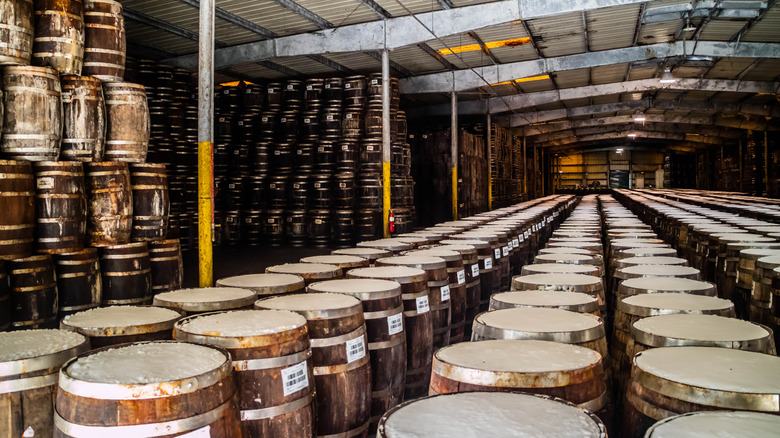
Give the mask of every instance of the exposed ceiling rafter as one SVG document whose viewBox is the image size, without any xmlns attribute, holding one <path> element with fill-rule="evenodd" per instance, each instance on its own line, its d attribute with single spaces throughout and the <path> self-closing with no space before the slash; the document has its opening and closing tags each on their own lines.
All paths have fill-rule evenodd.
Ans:
<svg viewBox="0 0 780 438">
<path fill-rule="evenodd" d="M 563 139 L 540 143 L 534 143 L 538 146 L 543 147 L 565 146 L 576 143 L 594 142 L 597 141 L 615 139 L 626 139 L 629 143 L 628 134 L 633 131 L 637 138 L 644 138 L 664 140 L 682 141 L 694 144 L 699 143 L 705 145 L 722 144 L 731 143 L 722 138 L 698 136 L 687 136 L 683 134 L 653 131 L 629 130 L 605 133 L 581 136 L 580 137 L 574 136 Z"/>
<path fill-rule="evenodd" d="M 765 120 L 757 119 L 747 119 L 732 117 L 679 116 L 656 114 L 644 114 L 645 123 L 689 125 L 704 125 L 747 130 L 757 130 L 762 131 L 768 128 Z M 522 134 L 529 137 L 581 128 L 605 126 L 620 124 L 634 123 L 634 115 L 623 115 L 580 120 L 568 121 L 543 125 L 527 126 L 517 131 L 517 135 Z M 643 126 L 638 124 L 638 130 Z"/>
</svg>

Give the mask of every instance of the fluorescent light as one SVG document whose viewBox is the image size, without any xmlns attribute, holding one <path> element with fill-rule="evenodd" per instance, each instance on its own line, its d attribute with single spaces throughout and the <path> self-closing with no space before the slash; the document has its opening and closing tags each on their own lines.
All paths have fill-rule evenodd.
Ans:
<svg viewBox="0 0 780 438">
<path fill-rule="evenodd" d="M 635 113 L 633 118 L 635 122 L 644 122 L 646 121 L 646 117 L 645 116 L 641 111 L 637 110 L 637 112 Z"/>
<path fill-rule="evenodd" d="M 616 153 L 621 154 L 623 153 L 623 148 L 617 148 L 616 151 Z"/>
<path fill-rule="evenodd" d="M 671 68 L 666 68 L 664 72 L 660 78 L 659 82 L 662 83 L 666 84 L 670 83 L 674 83 L 678 80 L 677 79 L 671 72 Z"/>
<path fill-rule="evenodd" d="M 627 136 L 630 138 L 636 138 L 637 135 L 636 132 L 632 131 L 630 132 L 629 132 Z"/>
</svg>

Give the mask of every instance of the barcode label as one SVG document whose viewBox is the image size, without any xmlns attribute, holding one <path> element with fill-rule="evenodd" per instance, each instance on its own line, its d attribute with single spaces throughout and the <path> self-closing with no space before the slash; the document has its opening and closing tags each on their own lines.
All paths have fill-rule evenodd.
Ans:
<svg viewBox="0 0 780 438">
<path fill-rule="evenodd" d="M 494 258 L 497 260 L 501 258 L 501 253 L 500 249 L 496 248 L 495 250 L 494 248 Z"/>
<path fill-rule="evenodd" d="M 300 189 L 300 187 L 299 183 L 294 183 L 293 186 L 294 189 Z"/>
<path fill-rule="evenodd" d="M 305 118 L 303 119 L 305 124 L 309 124 L 311 123 L 311 119 L 309 118 Z"/>
<path fill-rule="evenodd" d="M 326 89 L 330 89 L 331 88 L 330 84 L 325 84 L 324 88 Z"/>
<path fill-rule="evenodd" d="M 246 89 L 245 92 L 245 94 L 251 94 L 252 90 L 253 89 Z"/>
<path fill-rule="evenodd" d="M 389 335 L 393 335 L 399 333 L 403 331 L 403 317 L 402 313 L 398 313 L 398 314 L 387 317 L 388 327 L 388 331 Z"/>
<path fill-rule="evenodd" d="M 371 145 L 367 146 L 366 145 L 366 150 L 368 151 L 372 151 L 374 150 L 373 146 L 369 146 Z"/>
<path fill-rule="evenodd" d="M 519 238 L 514 238 L 512 242 L 514 247 L 514 248 L 518 248 L 520 243 L 520 242 Z"/>
<path fill-rule="evenodd" d="M 272 224 L 276 223 L 275 222 L 275 219 L 271 218 L 269 218 L 268 220 L 267 218 L 267 223 Z"/>
<path fill-rule="evenodd" d="M 248 218 L 245 218 L 245 222 L 247 223 L 251 223 L 252 221 L 250 217 L 246 217 Z"/>
<path fill-rule="evenodd" d="M 294 88 L 294 86 L 290 84 L 287 85 L 287 90 L 293 90 Z"/>
<path fill-rule="evenodd" d="M 281 154 L 281 151 L 277 150 L 275 152 L 274 150 L 274 155 L 278 155 L 277 156 Z"/>
<path fill-rule="evenodd" d="M 268 117 L 262 117 L 262 122 L 268 122 Z"/>
<path fill-rule="evenodd" d="M 364 357 L 366 352 L 364 341 L 364 335 L 362 335 L 357 338 L 346 342 L 347 361 L 350 363 Z"/>
<path fill-rule="evenodd" d="M 287 122 L 287 118 L 284 117 L 280 119 L 281 124 L 282 123 L 286 123 Z"/>
<path fill-rule="evenodd" d="M 304 361 L 292 366 L 282 369 L 281 371 L 283 386 L 283 391 L 285 397 L 293 393 L 301 390 L 309 386 L 307 369 L 306 364 L 308 364 Z"/>
<path fill-rule="evenodd" d="M 510 252 L 510 250 L 509 246 L 504 246 L 502 249 L 504 258 L 505 257 L 508 256 Z"/>
<path fill-rule="evenodd" d="M 528 231 L 527 229 L 524 233 L 524 237 L 527 238 L 529 237 L 530 233 L 529 229 Z"/>
<path fill-rule="evenodd" d="M 210 429 L 210 425 L 206 426 L 198 429 L 188 433 L 178 436 L 181 438 L 211 438 Z"/>
<path fill-rule="evenodd" d="M 238 124 L 238 126 L 243 126 L 244 124 L 244 122 L 243 121 L 239 121 Z"/>
<path fill-rule="evenodd" d="M 273 94 L 277 91 L 273 88 L 268 88 L 267 91 L 268 94 Z"/>
<path fill-rule="evenodd" d="M 54 178 L 52 177 L 42 177 L 37 179 L 37 189 L 53 189 L 54 187 Z"/>
<path fill-rule="evenodd" d="M 347 113 L 346 116 L 347 119 L 352 119 L 353 117 L 354 116 L 350 113 Z"/>
<path fill-rule="evenodd" d="M 327 121 L 332 121 L 334 118 L 334 116 L 330 114 L 325 116 Z"/>
<path fill-rule="evenodd" d="M 344 86 L 345 89 L 349 89 L 351 88 L 351 84 L 349 83 L 345 83 Z"/>
<path fill-rule="evenodd" d="M 462 284 L 465 283 L 466 279 L 465 270 L 461 270 L 457 272 L 457 278 L 458 284 Z"/>
<path fill-rule="evenodd" d="M 450 289 L 448 285 L 444 286 L 442 286 L 440 290 L 441 294 L 441 300 L 442 302 L 447 301 L 449 301 L 450 297 Z"/>
<path fill-rule="evenodd" d="M 349 145 L 342 145 L 341 150 L 344 151 L 349 151 L 350 148 Z"/>
<path fill-rule="evenodd" d="M 321 219 L 315 219 L 314 222 L 316 225 L 320 225 L 324 223 L 323 222 Z"/>
<path fill-rule="evenodd" d="M 478 277 L 479 275 L 479 265 L 477 264 L 473 264 L 471 268 L 472 272 L 472 277 Z"/>
<path fill-rule="evenodd" d="M 324 146 L 320 146 L 318 149 L 318 153 L 319 152 L 323 153 L 326 152 L 326 148 Z"/>
<path fill-rule="evenodd" d="M 417 297 L 416 300 L 417 313 L 425 313 L 429 311 L 430 310 L 429 306 L 428 297 L 427 295 L 425 296 Z"/>
<path fill-rule="evenodd" d="M 509 240 L 507 245 L 509 249 L 510 250 L 514 249 L 515 246 L 514 245 L 512 240 Z"/>
<path fill-rule="evenodd" d="M 374 79 L 371 80 L 371 85 L 376 85 L 378 84 L 378 80 Z"/>
<path fill-rule="evenodd" d="M 484 260 L 484 268 L 487 269 L 492 269 L 493 266 L 492 259 L 489 258 Z"/>
<path fill-rule="evenodd" d="M 311 85 L 307 85 L 306 88 L 307 91 L 309 91 L 313 90 L 313 86 Z"/>
<path fill-rule="evenodd" d="M 235 189 L 235 185 L 236 184 L 232 183 L 228 185 L 230 189 Z"/>
<path fill-rule="evenodd" d="M 518 239 L 516 240 L 518 240 L 518 244 L 524 242 L 524 240 L 525 240 L 523 235 L 520 235 Z"/>
<path fill-rule="evenodd" d="M 314 188 L 320 188 L 321 186 L 319 182 L 316 182 L 313 184 Z"/>
</svg>

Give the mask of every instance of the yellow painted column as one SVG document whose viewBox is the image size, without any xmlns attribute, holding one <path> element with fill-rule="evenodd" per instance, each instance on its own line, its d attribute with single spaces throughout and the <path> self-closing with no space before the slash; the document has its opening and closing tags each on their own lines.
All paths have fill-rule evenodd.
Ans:
<svg viewBox="0 0 780 438">
<path fill-rule="evenodd" d="M 492 210 L 493 208 L 492 176 L 492 125 L 491 115 L 489 112 L 487 115 L 487 126 L 486 130 L 487 138 L 487 164 L 488 186 L 488 210 Z"/>
<path fill-rule="evenodd" d="M 214 64 L 215 0 L 200 0 L 199 16 L 198 53 L 198 244 L 199 266 L 199 287 L 209 287 L 213 285 L 213 258 L 212 235 L 213 211 L 213 179 L 214 97 Z"/>
<path fill-rule="evenodd" d="M 198 243 L 199 265 L 199 287 L 211 287 L 213 283 L 213 258 L 212 235 L 213 211 L 213 144 L 209 141 L 205 141 L 198 144 Z"/>
<path fill-rule="evenodd" d="M 389 217 L 391 206 L 391 156 L 390 107 L 390 87 L 389 58 L 389 51 L 386 49 L 382 51 L 382 141 L 383 181 L 383 233 L 385 238 L 390 237 L 389 226 Z"/>
<path fill-rule="evenodd" d="M 452 197 L 451 201 L 452 209 L 452 221 L 458 220 L 458 181 L 457 172 L 459 157 L 458 103 L 457 94 L 453 91 L 451 94 L 451 164 L 452 162 L 451 175 L 452 180 L 451 183 Z"/>
</svg>

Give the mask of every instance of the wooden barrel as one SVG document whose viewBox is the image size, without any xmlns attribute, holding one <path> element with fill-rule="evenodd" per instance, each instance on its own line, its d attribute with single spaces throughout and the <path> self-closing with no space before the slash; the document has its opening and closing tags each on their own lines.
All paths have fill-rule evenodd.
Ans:
<svg viewBox="0 0 780 438">
<path fill-rule="evenodd" d="M 644 437 L 647 429 L 655 422 L 679 414 L 705 410 L 747 410 L 779 414 L 776 402 L 780 394 L 780 358 L 771 355 L 735 349 L 712 347 L 685 346 L 649 349 L 634 357 L 623 417 L 623 438 Z"/>
<path fill-rule="evenodd" d="M 741 411 L 734 412 L 722 411 L 711 412 L 703 411 L 683 414 L 667 418 L 656 423 L 648 429 L 645 435 L 646 438 L 667 438 L 675 436 L 683 436 L 692 438 L 710 436 L 716 433 L 723 437 L 760 438 L 771 436 L 780 426 L 780 416 L 761 413 Z"/>
<path fill-rule="evenodd" d="M 317 281 L 329 280 L 343 278 L 342 269 L 335 265 L 316 263 L 286 263 L 288 264 L 270 266 L 266 268 L 266 273 L 283 274 L 290 274 L 302 277 L 307 285 Z"/>
<path fill-rule="evenodd" d="M 301 263 L 305 263 L 328 264 L 337 266 L 342 269 L 343 272 L 354 268 L 369 267 L 369 260 L 358 256 L 350 255 L 338 255 L 333 254 L 327 255 L 305 257 L 300 260 Z"/>
<path fill-rule="evenodd" d="M 381 419 L 377 437 L 382 438 L 410 438 L 424 436 L 440 436 L 444 433 L 448 436 L 508 436 L 507 433 L 529 438 L 561 437 L 570 435 L 585 438 L 606 438 L 607 434 L 604 424 L 593 414 L 563 400 L 538 394 L 527 394 L 496 392 L 474 392 L 432 396 L 416 400 L 407 401 L 387 412 Z M 489 419 L 490 426 L 486 431 L 485 419 Z M 573 423 L 578 428 L 573 431 Z M 519 411 L 526 415 L 518 415 Z"/>
<path fill-rule="evenodd" d="M 2 72 L 2 86 L 4 101 L 4 119 L 0 149 L 7 158 L 34 161 L 56 161 L 59 154 L 62 131 L 62 111 L 60 82 L 56 71 L 49 67 L 15 66 L 5 66 Z"/>
<path fill-rule="evenodd" d="M 513 278 L 511 290 L 538 290 L 557 291 L 580 292 L 586 293 L 598 299 L 602 315 L 606 315 L 606 306 L 605 295 L 601 278 L 591 275 L 562 273 L 564 274 L 551 274 L 537 274 L 517 276 Z"/>
<path fill-rule="evenodd" d="M 597 297 L 585 293 L 537 290 L 529 290 L 527 291 L 513 291 L 498 293 L 491 296 L 489 311 L 518 307 L 535 307 L 556 308 L 579 313 L 587 313 L 601 318 L 600 308 Z"/>
<path fill-rule="evenodd" d="M 401 242 L 412 244 L 414 250 L 422 246 L 426 246 L 432 243 L 429 239 L 423 236 L 410 233 L 406 233 L 397 235 L 393 238 Z"/>
<path fill-rule="evenodd" d="M 474 275 L 473 264 L 472 267 L 472 277 L 480 279 L 480 287 L 479 310 L 483 311 L 487 310 L 490 296 L 498 291 L 496 286 L 500 283 L 500 274 L 494 265 L 493 250 L 490 243 L 482 240 L 454 239 L 440 240 L 441 245 L 469 245 L 476 249 L 479 262 L 477 275 Z M 471 319 L 476 316 L 476 312 Z"/>
<path fill-rule="evenodd" d="M 0 260 L 9 260 L 31 256 L 33 249 L 35 222 L 36 218 L 35 207 L 35 180 L 31 163 L 22 161 L 0 160 L 0 207 L 4 213 L 0 217 Z"/>
<path fill-rule="evenodd" d="M 12 310 L 11 309 L 11 294 L 8 276 L 6 269 L 6 265 L 5 261 L 0 260 L 0 332 L 9 330 L 11 323 Z"/>
<path fill-rule="evenodd" d="M 97 248 L 85 248 L 77 252 L 57 254 L 54 259 L 58 292 L 58 316 L 61 318 L 66 315 L 100 306 L 102 298 L 102 280 Z"/>
<path fill-rule="evenodd" d="M 183 316 L 179 312 L 169 309 L 147 306 L 111 306 L 91 309 L 65 316 L 60 323 L 61 329 L 77 332 L 88 337 L 93 348 L 115 345 L 130 342 L 161 340 L 168 340 L 172 338 L 173 324 Z"/>
<path fill-rule="evenodd" d="M 56 328 L 58 301 L 57 285 L 52 257 L 48 254 L 44 254 L 8 261 L 7 266 L 10 282 L 12 317 L 11 326 L 13 330 L 19 330 L 41 328 Z"/>
<path fill-rule="evenodd" d="M 257 294 L 252 290 L 230 287 L 208 287 L 202 288 L 182 289 L 164 292 L 154 296 L 153 306 L 162 307 L 173 309 L 184 315 L 190 315 L 211 312 L 244 309 L 251 309 L 253 304 L 257 299 Z"/>
<path fill-rule="evenodd" d="M 127 244 L 116 245 L 99 248 L 100 264 L 103 286 L 102 305 L 149 304 L 152 298 L 151 281 L 151 271 L 147 242 L 135 242 Z"/>
<path fill-rule="evenodd" d="M 180 245 L 179 238 L 148 242 L 150 268 L 151 273 L 152 295 L 160 293 L 180 289 L 183 283 L 183 263 Z"/>
<path fill-rule="evenodd" d="M 118 1 L 108 0 L 85 0 L 84 10 L 85 32 L 84 63 L 83 61 L 82 75 L 91 76 L 105 82 L 121 82 L 124 78 L 126 55 L 126 38 L 122 4 Z"/>
<path fill-rule="evenodd" d="M 145 87 L 138 84 L 123 82 L 115 82 L 111 83 L 103 83 L 107 118 L 105 149 L 104 158 L 109 161 L 117 161 L 142 163 L 146 160 L 150 131 L 150 119 Z"/>
<path fill-rule="evenodd" d="M 103 156 L 106 124 L 106 117 L 103 91 L 100 81 L 92 77 L 84 76 L 65 75 L 61 77 L 61 81 L 63 112 L 63 132 L 61 146 L 61 159 L 69 161 L 101 161 Z"/>
<path fill-rule="evenodd" d="M 305 283 L 304 278 L 298 275 L 288 274 L 266 273 L 264 274 L 251 274 L 224 278 L 217 280 L 216 286 L 221 287 L 225 287 L 242 288 L 252 290 L 260 298 L 270 297 L 280 295 L 303 293 L 305 289 Z"/>
<path fill-rule="evenodd" d="M 412 268 L 421 269 L 426 272 L 427 284 L 429 291 L 429 305 L 433 322 L 433 351 L 449 344 L 451 317 L 451 296 L 446 261 L 439 257 L 403 255 L 403 256 L 391 257 L 377 260 L 376 266 L 406 266 Z"/>
<path fill-rule="evenodd" d="M 531 264 L 523 266 L 521 273 L 521 275 L 550 274 L 575 274 L 588 275 L 600 278 L 600 269 L 594 265 L 554 263 L 542 263 L 538 264 Z"/>
<path fill-rule="evenodd" d="M 776 305 L 773 290 L 776 286 L 773 287 L 774 277 L 774 270 L 780 266 L 780 255 L 769 255 L 757 259 L 755 263 L 756 268 L 752 285 L 751 304 L 751 320 L 758 322 L 764 322 L 771 326 L 777 326 L 777 322 L 772 314 L 772 306 Z"/>
<path fill-rule="evenodd" d="M 389 238 L 385 239 L 382 239 L 370 241 L 359 242 L 356 246 L 360 248 L 371 248 L 380 249 L 392 252 L 393 255 L 397 255 L 404 251 L 408 251 L 413 249 L 415 245 L 396 239 Z"/>
<path fill-rule="evenodd" d="M 165 164 L 157 164 L 147 163 L 145 164 L 134 164 L 130 166 L 130 174 L 133 204 L 133 214 L 131 238 L 135 241 L 152 241 L 161 240 L 166 237 L 170 207 L 170 200 L 168 190 L 168 181 Z"/>
<path fill-rule="evenodd" d="M 327 293 L 309 293 L 273 297 L 259 300 L 254 304 L 257 309 L 288 310 L 298 313 L 306 318 L 311 342 L 317 405 L 317 436 L 339 435 L 348 437 L 357 436 L 367 437 L 371 410 L 371 370 L 368 349 L 366 325 L 360 300 L 347 295 Z"/>
<path fill-rule="evenodd" d="M 621 251 L 621 254 L 627 257 L 645 257 L 658 256 L 675 257 L 679 254 L 675 248 L 667 247 L 638 247 L 636 248 L 629 248 Z"/>
<path fill-rule="evenodd" d="M 474 230 L 467 232 L 452 236 L 452 240 L 466 240 L 470 241 L 477 240 L 489 242 L 492 250 L 493 266 L 494 270 L 493 277 L 493 293 L 501 291 L 509 288 L 511 280 L 511 275 L 509 259 L 502 255 L 506 241 L 506 237 L 490 232 Z"/>
<path fill-rule="evenodd" d="M 393 281 L 401 284 L 404 310 L 404 327 L 406 335 L 406 368 L 404 390 L 404 399 L 416 398 L 426 394 L 429 383 L 433 349 L 433 319 L 430 311 L 429 296 L 426 273 L 422 269 L 412 268 L 404 266 L 386 266 L 384 267 L 362 268 L 350 270 L 347 274 L 347 278 L 378 279 Z"/>
<path fill-rule="evenodd" d="M 63 162 L 35 162 L 37 223 L 36 232 L 36 243 L 37 251 L 53 254 L 80 251 L 84 246 L 86 227 L 86 202 L 84 172 L 81 162 Z"/>
<path fill-rule="evenodd" d="M 34 2 L 35 8 L 35 34 L 31 61 L 33 65 L 51 67 L 63 74 L 81 75 L 84 47 L 84 6 L 81 0 L 60 1 L 56 0 L 37 0 Z"/>
<path fill-rule="evenodd" d="M 479 275 L 480 270 L 479 257 L 475 246 L 463 244 L 460 245 L 452 244 L 434 247 L 438 249 L 457 252 L 461 254 L 465 273 L 466 281 L 465 285 L 466 303 L 464 324 L 463 339 L 470 339 L 473 319 L 479 312 L 481 297 L 481 283 Z M 451 333 L 451 342 L 453 337 Z"/>
<path fill-rule="evenodd" d="M 592 255 L 578 254 L 537 254 L 533 263 L 538 264 L 557 263 L 564 264 L 587 265 L 595 266 L 599 268 L 599 276 L 604 276 L 604 271 L 603 260 Z"/>
<path fill-rule="evenodd" d="M 473 328 L 472 341 L 476 341 L 492 339 L 521 339 L 546 340 L 579 345 L 598 352 L 604 359 L 608 358 L 608 352 L 604 326 L 601 318 L 588 314 L 577 313 L 554 308 L 534 308 L 516 307 L 482 313 L 475 319 Z"/>
<path fill-rule="evenodd" d="M 468 342 L 439 349 L 434 355 L 433 368 L 430 389 L 430 395 L 483 391 L 519 391 L 558 397 L 599 415 L 604 423 L 612 419 L 601 416 L 611 410 L 605 372 L 601 356 L 596 352 L 583 347 L 555 342 L 534 340 L 489 340 L 480 342 Z"/>
<path fill-rule="evenodd" d="M 361 300 L 367 328 L 367 338 L 372 374 L 371 419 L 370 433 L 374 433 L 379 419 L 385 412 L 402 401 L 406 367 L 406 338 L 403 321 L 403 306 L 401 285 L 393 281 L 370 279 L 344 279 L 313 283 L 308 288 L 308 292 L 327 293 L 339 293 L 349 295 Z"/>
<path fill-rule="evenodd" d="M 780 255 L 780 249 L 760 249 L 752 248 L 750 249 L 744 249 L 739 252 L 739 260 L 737 270 L 737 287 L 749 291 L 751 296 L 751 305 L 756 306 L 771 307 L 771 274 L 767 283 L 763 283 L 756 276 L 756 263 L 758 259 L 768 256 Z"/>
<path fill-rule="evenodd" d="M 230 353 L 237 386 L 241 423 L 245 436 L 291 437 L 295 436 L 314 437 L 315 409 L 315 395 L 311 348 L 305 318 L 293 312 L 268 310 L 245 310 L 192 316 L 181 320 L 175 324 L 174 335 L 176 340 L 223 348 Z"/>
<path fill-rule="evenodd" d="M 56 392 L 59 370 L 63 363 L 89 349 L 88 340 L 80 334 L 59 330 L 27 330 L 15 332 L 0 333 L 0 343 L 3 347 L 0 356 L 0 405 L 5 414 L 0 422 L 0 435 L 7 437 L 17 437 L 52 436 L 53 420 L 53 403 Z"/>
<path fill-rule="evenodd" d="M 88 206 L 87 238 L 90 246 L 107 246 L 126 243 L 130 241 L 131 233 L 133 208 L 130 176 L 128 163 L 114 162 L 85 163 Z"/>
<path fill-rule="evenodd" d="M 376 248 L 362 247 L 356 248 L 346 248 L 333 250 L 331 254 L 340 255 L 347 255 L 360 257 L 369 260 L 369 266 L 373 266 L 376 260 L 380 258 L 390 257 L 393 253 L 390 251 Z"/>
<path fill-rule="evenodd" d="M 3 0 L 0 9 L 2 13 L 0 20 L 5 26 L 2 39 L 5 43 L 0 49 L 0 65 L 30 65 L 32 50 L 34 34 L 34 28 L 33 19 L 34 15 L 33 0 Z"/>
<path fill-rule="evenodd" d="M 236 388 L 230 356 L 226 351 L 212 347 L 173 341 L 158 341 L 108 347 L 90 351 L 70 360 L 62 367 L 54 414 L 54 438 L 77 438 L 89 436 L 131 435 L 136 436 L 140 433 L 152 436 L 169 433 L 218 438 L 238 437 L 242 435 Z M 160 409 L 160 404 L 176 409 Z"/>
</svg>

